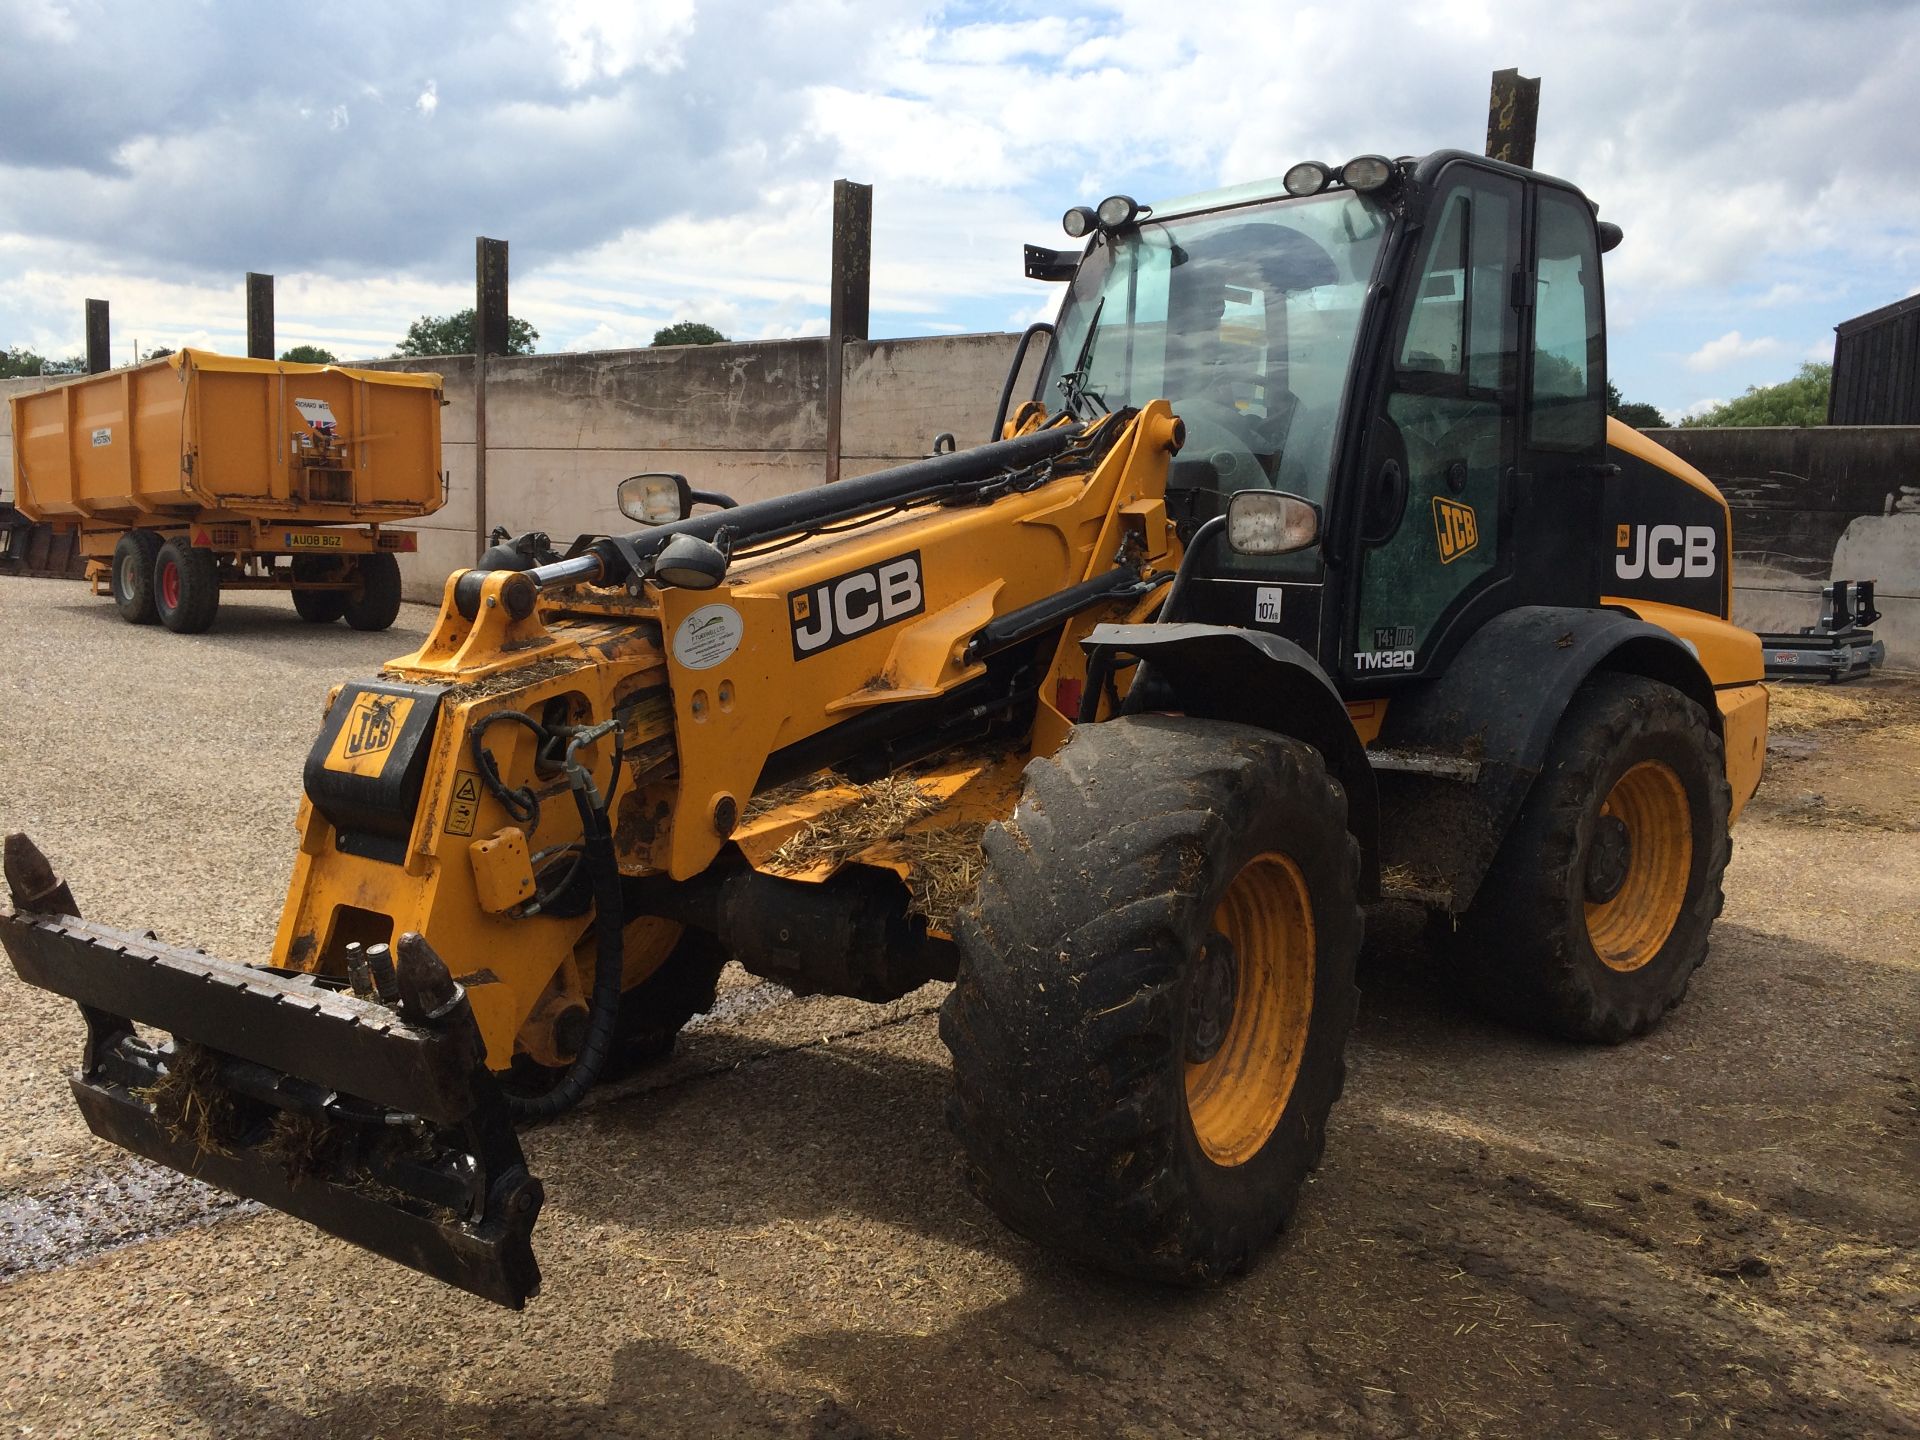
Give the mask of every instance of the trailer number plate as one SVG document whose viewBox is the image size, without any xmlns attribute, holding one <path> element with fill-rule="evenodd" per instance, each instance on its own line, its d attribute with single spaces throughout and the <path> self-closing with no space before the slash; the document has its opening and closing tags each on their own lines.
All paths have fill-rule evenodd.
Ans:
<svg viewBox="0 0 1920 1440">
<path fill-rule="evenodd" d="M 337 534 L 285 532 L 285 543 L 288 550 L 311 549 L 342 549 L 344 545 L 343 537 Z"/>
</svg>

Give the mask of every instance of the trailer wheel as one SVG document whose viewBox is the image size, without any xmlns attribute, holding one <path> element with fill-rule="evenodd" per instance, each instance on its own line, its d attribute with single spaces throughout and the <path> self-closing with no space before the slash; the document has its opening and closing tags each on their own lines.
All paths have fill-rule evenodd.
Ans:
<svg viewBox="0 0 1920 1440">
<path fill-rule="evenodd" d="M 162 545 L 156 557 L 154 587 L 158 618 L 164 626 L 175 633 L 192 634 L 202 633 L 210 628 L 217 614 L 220 599 L 217 559 L 211 550 L 194 547 L 175 538 Z"/>
<path fill-rule="evenodd" d="M 307 589 L 304 585 L 339 579 L 339 562 L 318 556 L 296 555 L 292 559 L 293 601 L 296 611 L 305 622 L 316 624 L 329 624 L 340 619 L 345 614 L 350 592 L 342 590 Z"/>
<path fill-rule="evenodd" d="M 960 976 L 941 1013 L 941 1034 L 955 1061 L 948 1120 L 963 1148 L 971 1188 L 1016 1231 L 1107 1270 L 1181 1284 L 1209 1284 L 1244 1268 L 1286 1221 L 1323 1149 L 1327 1117 L 1344 1084 L 1344 1046 L 1358 999 L 1352 976 L 1363 925 L 1355 896 L 1360 854 L 1346 827 L 1346 797 L 1310 746 L 1251 727 L 1175 716 L 1134 716 L 1078 729 L 1059 755 L 1031 763 L 1014 816 L 988 830 L 978 898 L 959 920 Z"/>
<path fill-rule="evenodd" d="M 1730 855 L 1730 794 L 1719 740 L 1701 707 L 1670 687 L 1639 676 L 1603 673 L 1589 679 L 1563 716 L 1547 763 L 1452 940 L 1472 993 L 1486 1009 L 1516 1024 L 1575 1040 L 1617 1043 L 1648 1030 L 1679 1001 L 1706 954 L 1710 929 L 1722 906 L 1722 878 Z"/>
<path fill-rule="evenodd" d="M 153 624 L 158 617 L 155 599 L 156 561 L 162 545 L 161 537 L 151 530 L 133 529 L 123 534 L 116 543 L 112 559 L 110 582 L 112 597 L 123 619 L 134 624 Z"/>
<path fill-rule="evenodd" d="M 353 577 L 359 581 L 358 589 L 350 592 L 339 592 L 347 596 L 342 611 L 348 624 L 358 631 L 376 631 L 391 627 L 398 615 L 402 600 L 401 578 L 397 559 L 391 554 L 375 552 L 358 556 Z"/>
</svg>

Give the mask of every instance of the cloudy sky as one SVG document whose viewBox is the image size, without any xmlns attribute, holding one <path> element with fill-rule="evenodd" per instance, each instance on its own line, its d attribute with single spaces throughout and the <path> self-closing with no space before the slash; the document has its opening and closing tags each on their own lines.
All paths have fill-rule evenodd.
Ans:
<svg viewBox="0 0 1920 1440">
<path fill-rule="evenodd" d="M 1607 260 L 1614 377 L 1626 395 L 1681 413 L 1830 356 L 1833 324 L 1920 288 L 1920 0 L 1507 0 L 1503 3 L 1235 0 L 917 5 L 904 0 L 382 0 L 378 2 L 0 0 L 0 345 L 76 353 L 86 296 L 111 300 L 116 359 L 158 344 L 244 349 L 243 272 L 276 273 L 279 343 L 317 342 L 349 357 L 389 354 L 413 316 L 471 305 L 474 235 L 512 243 L 513 306 L 554 350 L 644 344 L 668 320 L 705 319 L 738 339 L 824 333 L 831 180 L 842 175 L 875 184 L 875 336 L 1017 328 L 1050 312 L 1059 291 L 1019 277 L 1020 242 L 1058 243 L 1060 211 L 1122 189 L 1149 200 L 1278 173 L 1296 159 L 1481 147 L 1489 72 L 1511 64 L 1544 79 L 1538 165 L 1579 182 L 1628 237 Z"/>
</svg>

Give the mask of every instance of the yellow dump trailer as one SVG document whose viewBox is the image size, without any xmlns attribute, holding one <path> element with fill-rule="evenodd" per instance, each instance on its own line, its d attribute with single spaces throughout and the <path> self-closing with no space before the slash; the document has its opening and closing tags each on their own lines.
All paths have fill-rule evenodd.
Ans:
<svg viewBox="0 0 1920 1440">
<path fill-rule="evenodd" d="M 126 620 L 199 633 L 213 624 L 222 589 L 290 589 L 303 619 L 376 631 L 393 623 L 401 599 L 397 553 L 414 551 L 415 535 L 388 525 L 437 511 L 446 491 L 440 464 L 441 378 L 435 374 L 392 373 L 238 358 L 189 349 L 144 365 L 12 399 L 16 504 L 27 517 L 76 531 L 97 593 L 110 593 Z"/>
</svg>

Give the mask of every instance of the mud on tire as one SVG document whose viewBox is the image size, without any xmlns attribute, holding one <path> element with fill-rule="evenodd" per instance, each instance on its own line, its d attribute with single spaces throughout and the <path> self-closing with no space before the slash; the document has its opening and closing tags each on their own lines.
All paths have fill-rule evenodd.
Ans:
<svg viewBox="0 0 1920 1440">
<path fill-rule="evenodd" d="M 1461 965 L 1470 992 L 1485 1009 L 1513 1023 L 1571 1039 L 1615 1044 L 1649 1029 L 1680 1000 L 1707 951 L 1710 928 L 1722 909 L 1722 879 L 1730 855 L 1730 796 L 1720 741 L 1700 706 L 1669 686 L 1635 675 L 1600 673 L 1583 685 L 1560 722 L 1548 760 L 1455 935 L 1440 938 Z"/>
<path fill-rule="evenodd" d="M 1311 747 L 1255 728 L 1176 716 L 1136 716 L 1080 728 L 1058 755 L 1031 763 L 1015 815 L 985 834 L 986 867 L 975 902 L 957 924 L 962 963 L 939 1026 L 955 1063 L 948 1121 L 963 1147 L 969 1184 L 1012 1228 L 1041 1243 L 1112 1271 L 1163 1281 L 1204 1285 L 1241 1270 L 1286 1221 L 1324 1145 L 1326 1118 L 1344 1083 L 1343 1049 L 1358 1000 L 1352 973 L 1363 925 L 1355 897 L 1360 855 L 1346 828 L 1346 797 Z M 1287 1055 L 1276 1069 L 1250 1051 L 1278 1036 Z M 1285 917 L 1306 951 L 1272 943 Z M 1222 956 L 1232 956 L 1227 998 L 1222 1011 Z M 1220 1056 L 1249 1060 L 1222 1072 Z"/>
</svg>

